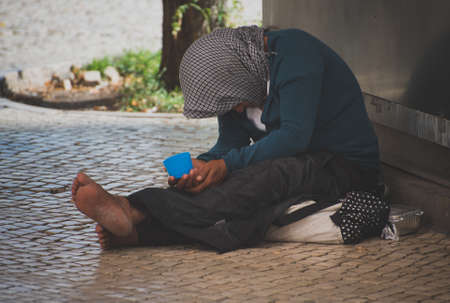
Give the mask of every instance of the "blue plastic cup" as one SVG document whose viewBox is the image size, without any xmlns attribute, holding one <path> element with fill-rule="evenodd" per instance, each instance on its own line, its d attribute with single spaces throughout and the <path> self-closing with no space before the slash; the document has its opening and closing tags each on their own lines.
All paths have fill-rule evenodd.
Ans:
<svg viewBox="0 0 450 303">
<path fill-rule="evenodd" d="M 169 175 L 174 177 L 177 179 L 181 178 L 184 174 L 189 174 L 190 171 L 193 167 L 191 156 L 189 152 L 183 152 L 185 153 L 180 153 L 167 158 L 163 162 L 164 165 Z"/>
</svg>

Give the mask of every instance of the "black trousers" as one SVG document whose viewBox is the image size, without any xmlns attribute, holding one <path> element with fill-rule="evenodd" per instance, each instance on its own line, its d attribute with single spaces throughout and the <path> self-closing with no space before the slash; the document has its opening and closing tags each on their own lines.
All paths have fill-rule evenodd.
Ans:
<svg viewBox="0 0 450 303">
<path fill-rule="evenodd" d="M 319 152 L 317 153 L 306 153 L 293 157 L 268 160 L 246 168 L 232 172 L 222 184 L 212 187 L 197 195 L 190 194 L 173 189 L 148 188 L 131 194 L 128 198 L 132 206 L 148 214 L 148 219 L 137 226 L 140 243 L 147 245 L 162 245 L 198 242 L 206 244 L 221 252 L 254 245 L 263 240 L 268 227 L 275 221 L 280 219 L 288 208 L 299 201 L 310 199 L 315 200 L 319 206 L 328 207 L 349 191 L 367 189 L 377 185 L 377 172 L 364 170 L 354 163 L 330 152 Z"/>
</svg>

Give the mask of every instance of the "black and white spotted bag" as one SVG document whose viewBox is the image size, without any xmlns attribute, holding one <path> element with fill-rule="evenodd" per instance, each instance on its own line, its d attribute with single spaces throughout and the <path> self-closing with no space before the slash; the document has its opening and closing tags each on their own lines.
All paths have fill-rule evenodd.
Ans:
<svg viewBox="0 0 450 303">
<path fill-rule="evenodd" d="M 379 194 L 377 192 L 359 191 L 351 191 L 346 194 L 345 197 L 339 200 L 343 204 L 340 209 L 332 218 L 340 227 L 344 243 L 345 244 L 354 244 L 373 236 L 380 236 L 382 229 L 387 225 L 390 209 L 390 203 Z"/>
</svg>

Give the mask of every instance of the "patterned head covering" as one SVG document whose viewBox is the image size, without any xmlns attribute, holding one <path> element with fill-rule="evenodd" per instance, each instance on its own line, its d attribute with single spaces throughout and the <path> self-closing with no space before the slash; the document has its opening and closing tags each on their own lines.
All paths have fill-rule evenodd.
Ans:
<svg viewBox="0 0 450 303">
<path fill-rule="evenodd" d="M 203 118 L 221 115 L 229 111 L 235 106 L 245 101 L 258 106 L 263 103 L 266 96 L 266 89 L 269 66 L 267 57 L 264 51 L 264 30 L 256 26 L 218 29 L 196 40 L 188 49 L 184 55 L 180 65 L 179 78 L 184 97 L 184 115 L 188 118 Z"/>
</svg>

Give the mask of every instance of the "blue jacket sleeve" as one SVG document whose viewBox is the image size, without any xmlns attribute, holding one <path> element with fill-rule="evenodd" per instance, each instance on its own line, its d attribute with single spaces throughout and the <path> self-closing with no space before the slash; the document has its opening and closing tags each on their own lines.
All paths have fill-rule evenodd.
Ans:
<svg viewBox="0 0 450 303">
<path fill-rule="evenodd" d="M 219 159 L 223 158 L 230 150 L 234 149 L 238 149 L 242 147 L 246 146 L 250 144 L 250 137 L 244 128 L 241 127 L 241 123 L 238 117 L 231 112 L 226 114 L 218 117 L 218 127 L 219 135 L 218 139 L 216 143 L 209 151 L 198 156 L 197 158 L 201 160 L 207 161 Z"/>
<path fill-rule="evenodd" d="M 279 66 L 277 68 L 277 78 L 274 84 L 272 96 L 273 100 L 268 100 L 268 102 L 274 102 L 273 107 L 279 102 L 280 118 L 280 128 L 272 131 L 266 136 L 256 142 L 252 145 L 233 149 L 224 156 L 225 163 L 230 171 L 242 168 L 254 163 L 268 159 L 291 156 L 307 150 L 314 130 L 316 118 L 321 96 L 323 65 L 321 57 L 317 54 L 306 58 L 292 57 L 286 57 L 280 58 Z"/>
</svg>

